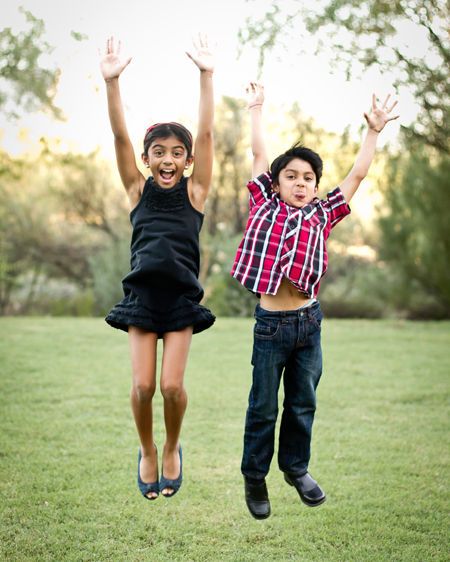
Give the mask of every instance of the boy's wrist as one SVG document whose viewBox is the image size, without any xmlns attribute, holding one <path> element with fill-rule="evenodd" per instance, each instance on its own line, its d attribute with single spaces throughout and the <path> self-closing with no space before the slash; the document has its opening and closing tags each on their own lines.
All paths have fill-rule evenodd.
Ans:
<svg viewBox="0 0 450 562">
<path fill-rule="evenodd" d="M 111 83 L 115 81 L 118 81 L 119 77 L 119 75 L 116 76 L 108 78 L 104 78 L 105 83 Z"/>
</svg>

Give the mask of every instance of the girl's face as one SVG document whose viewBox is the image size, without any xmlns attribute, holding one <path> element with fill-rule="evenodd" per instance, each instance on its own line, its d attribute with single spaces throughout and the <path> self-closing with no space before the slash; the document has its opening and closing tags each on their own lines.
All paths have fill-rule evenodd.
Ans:
<svg viewBox="0 0 450 562">
<path fill-rule="evenodd" d="M 153 178 L 158 185 L 165 188 L 170 188 L 175 186 L 180 180 L 184 172 L 192 163 L 193 157 L 188 158 L 186 148 L 182 142 L 175 136 L 171 136 L 166 138 L 156 138 L 150 146 L 146 154 L 142 154 L 142 159 L 145 165 L 150 168 Z"/>
<path fill-rule="evenodd" d="M 316 176 L 309 162 L 295 158 L 288 163 L 286 167 L 281 170 L 278 179 L 278 184 L 273 186 L 273 191 L 279 194 L 280 199 L 293 207 L 300 208 L 310 203 L 314 198 L 317 191 Z"/>
</svg>

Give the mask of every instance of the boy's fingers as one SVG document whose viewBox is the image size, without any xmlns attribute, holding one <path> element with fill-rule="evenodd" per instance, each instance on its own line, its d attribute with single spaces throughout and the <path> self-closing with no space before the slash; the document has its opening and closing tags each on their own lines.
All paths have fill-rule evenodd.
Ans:
<svg viewBox="0 0 450 562">
<path fill-rule="evenodd" d="M 390 113 L 397 104 L 398 102 L 397 100 L 395 101 L 394 102 L 391 107 L 387 109 L 387 112 Z"/>
</svg>

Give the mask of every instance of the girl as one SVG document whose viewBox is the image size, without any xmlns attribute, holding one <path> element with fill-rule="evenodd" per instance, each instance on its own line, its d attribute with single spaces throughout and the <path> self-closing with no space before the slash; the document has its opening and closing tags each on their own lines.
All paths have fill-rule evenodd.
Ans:
<svg viewBox="0 0 450 562">
<path fill-rule="evenodd" d="M 248 90 L 251 122 L 254 179 L 247 184 L 250 192 L 250 214 L 246 229 L 235 259 L 232 274 L 243 286 L 262 297 L 256 308 L 252 362 L 253 380 L 247 411 L 241 469 L 244 476 L 246 503 L 251 514 L 259 520 L 270 516 L 270 505 L 265 479 L 269 469 L 274 450 L 275 425 L 278 412 L 278 390 L 282 375 L 284 379 L 284 398 L 278 449 L 278 463 L 287 483 L 295 487 L 302 501 L 313 508 L 326 500 L 325 493 L 308 472 L 312 428 L 316 406 L 316 388 L 322 374 L 321 327 L 322 315 L 317 297 L 320 280 L 327 267 L 326 241 L 332 228 L 350 212 L 349 202 L 367 173 L 374 156 L 377 138 L 386 123 L 398 117 L 389 115 L 397 102 L 389 106 L 389 95 L 380 108 L 373 96 L 371 114 L 364 114 L 368 126 L 367 133 L 353 167 L 343 182 L 320 201 L 316 196 L 323 166 L 320 156 L 311 149 L 296 145 L 276 158 L 268 171 L 268 161 L 262 133 L 262 109 L 264 94 L 262 86 L 252 82 Z"/>
<path fill-rule="evenodd" d="M 132 367 L 131 405 L 140 440 L 137 480 L 142 495 L 149 500 L 156 499 L 160 491 L 166 497 L 172 497 L 180 488 L 182 481 L 182 450 L 179 441 L 181 426 L 187 403 L 183 380 L 192 334 L 209 328 L 215 319 L 211 312 L 199 304 L 204 294 L 198 280 L 199 268 L 199 232 L 202 226 L 204 206 L 211 182 L 213 159 L 213 61 L 206 38 L 200 36 L 193 53 L 186 53 L 200 70 L 200 100 L 198 130 L 194 148 L 195 162 L 192 173 L 187 179 L 183 174 L 194 161 L 192 134 L 183 126 L 174 122 L 153 124 L 145 133 L 142 160 L 151 173 L 147 181 L 138 169 L 125 122 L 119 87 L 119 76 L 132 59 L 120 56 L 120 41 L 116 47 L 113 38 L 108 39 L 105 53 L 101 60 L 101 71 L 106 83 L 109 117 L 114 138 L 118 170 L 130 202 L 133 231 L 131 243 L 131 272 L 123 279 L 124 299 L 111 310 L 106 319 L 110 325 L 128 332 Z M 156 355 L 158 338 L 163 338 L 163 352 L 160 385 L 164 401 L 164 415 L 166 438 L 162 453 L 162 469 L 159 481 L 157 449 L 154 443 L 152 401 L 156 385 Z"/>
</svg>

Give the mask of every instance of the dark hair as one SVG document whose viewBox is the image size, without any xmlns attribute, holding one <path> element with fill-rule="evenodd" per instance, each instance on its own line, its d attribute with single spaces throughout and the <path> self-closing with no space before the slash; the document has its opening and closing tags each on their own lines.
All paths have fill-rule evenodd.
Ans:
<svg viewBox="0 0 450 562">
<path fill-rule="evenodd" d="M 302 144 L 297 143 L 288 150 L 276 158 L 272 163 L 270 167 L 273 185 L 278 185 L 279 174 L 293 159 L 298 158 L 307 162 L 311 165 L 316 177 L 316 184 L 318 187 L 323 169 L 323 161 L 317 153 L 308 148 L 301 145 Z"/>
<path fill-rule="evenodd" d="M 187 157 L 189 158 L 192 156 L 193 140 L 192 136 L 189 130 L 181 124 L 174 122 L 168 122 L 166 123 L 158 123 L 151 126 L 147 129 L 143 142 L 144 154 L 147 155 L 149 147 L 156 138 L 160 138 L 165 139 L 171 136 L 175 136 L 185 147 L 188 153 Z"/>
</svg>

